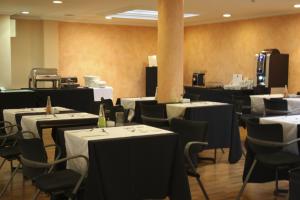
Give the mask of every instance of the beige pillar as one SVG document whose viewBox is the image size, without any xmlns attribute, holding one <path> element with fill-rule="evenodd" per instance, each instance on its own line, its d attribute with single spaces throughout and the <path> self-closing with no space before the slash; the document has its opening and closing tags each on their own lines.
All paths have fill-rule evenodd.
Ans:
<svg viewBox="0 0 300 200">
<path fill-rule="evenodd" d="M 158 10 L 159 14 L 158 25 L 158 91 L 157 95 L 159 103 L 174 102 L 178 102 L 180 98 L 183 93 L 183 54 L 184 32 L 184 21 L 183 17 L 184 13 L 184 0 L 158 0 Z"/>
<path fill-rule="evenodd" d="M 11 52 L 10 23 L 10 16 L 0 15 L 0 42 L 1 46 L 0 51 L 0 87 L 5 87 L 10 88 L 11 86 Z"/>
</svg>

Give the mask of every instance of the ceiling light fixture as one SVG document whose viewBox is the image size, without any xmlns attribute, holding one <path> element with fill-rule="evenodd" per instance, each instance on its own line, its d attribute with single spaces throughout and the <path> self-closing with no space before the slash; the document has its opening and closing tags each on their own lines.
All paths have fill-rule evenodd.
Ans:
<svg viewBox="0 0 300 200">
<path fill-rule="evenodd" d="M 232 14 L 227 13 L 223 14 L 223 17 L 226 18 L 230 18 L 232 16 L 230 15 Z"/>
<path fill-rule="evenodd" d="M 296 4 L 295 3 L 294 8 L 300 8 L 300 4 Z"/>
<path fill-rule="evenodd" d="M 28 11 L 22 11 L 21 14 L 26 15 L 30 14 L 30 12 Z"/>
<path fill-rule="evenodd" d="M 117 18 L 128 19 L 134 19 L 151 20 L 157 20 L 158 18 L 158 13 L 157 11 L 147 10 L 141 10 L 137 9 L 135 10 L 131 10 L 115 14 L 104 17 L 107 19 Z M 183 15 L 185 16 L 183 17 L 188 18 L 198 16 L 200 15 L 198 14 L 187 13 Z"/>
<path fill-rule="evenodd" d="M 55 4 L 62 4 L 64 2 L 60 0 L 53 0 L 52 3 Z"/>
</svg>

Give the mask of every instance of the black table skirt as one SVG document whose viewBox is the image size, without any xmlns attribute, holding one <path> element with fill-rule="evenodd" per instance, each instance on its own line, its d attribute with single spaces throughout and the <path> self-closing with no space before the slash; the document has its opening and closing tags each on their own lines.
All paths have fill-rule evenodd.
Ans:
<svg viewBox="0 0 300 200">
<path fill-rule="evenodd" d="M 229 157 L 228 159 L 230 163 L 235 163 L 239 161 L 242 155 L 241 143 L 238 125 L 235 113 L 232 105 L 228 104 L 228 105 L 215 106 L 203 107 L 195 107 L 186 109 L 184 118 L 189 120 L 204 121 L 208 121 L 208 138 L 209 148 L 230 148 Z"/>
<path fill-rule="evenodd" d="M 187 177 L 184 169 L 182 148 L 180 144 L 179 136 L 176 134 L 167 134 L 169 135 L 141 137 L 93 141 L 89 141 L 89 174 L 87 179 L 86 196 L 86 200 L 129 200 L 154 199 L 164 198 L 168 195 L 171 200 L 187 200 L 191 199 Z"/>
<path fill-rule="evenodd" d="M 178 134 L 165 134 L 167 135 L 140 137 L 90 141 L 88 145 L 89 147 L 89 173 L 86 183 L 85 200 L 113 200 L 117 199 L 128 200 L 138 200 L 150 198 L 163 198 L 169 195 L 171 200 L 190 200 L 191 198 L 187 177 L 185 173 L 183 162 L 183 151 Z M 78 127 L 69 127 L 56 129 L 56 136 L 55 141 L 62 149 L 62 155 L 66 156 L 65 140 L 64 135 L 64 131 L 70 130 L 94 128 L 94 126 L 82 126 Z M 60 170 L 66 166 L 60 165 Z"/>
</svg>

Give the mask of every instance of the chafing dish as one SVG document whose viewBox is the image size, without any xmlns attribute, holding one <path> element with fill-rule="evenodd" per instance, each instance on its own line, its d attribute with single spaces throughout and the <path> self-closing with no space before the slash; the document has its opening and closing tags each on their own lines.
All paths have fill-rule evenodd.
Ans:
<svg viewBox="0 0 300 200">
<path fill-rule="evenodd" d="M 60 88 L 60 83 L 61 77 L 58 75 L 57 70 L 58 69 L 52 68 L 33 68 L 30 73 L 29 76 L 29 88 L 37 88 L 37 84 L 39 81 L 46 82 L 52 82 L 52 87 L 55 88 Z"/>
</svg>

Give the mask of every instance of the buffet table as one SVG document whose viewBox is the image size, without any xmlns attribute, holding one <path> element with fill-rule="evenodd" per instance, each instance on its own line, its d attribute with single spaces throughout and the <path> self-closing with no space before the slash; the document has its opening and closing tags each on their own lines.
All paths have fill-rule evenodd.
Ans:
<svg viewBox="0 0 300 200">
<path fill-rule="evenodd" d="M 191 200 L 189 187 L 184 167 L 182 148 L 180 142 L 179 135 L 168 131 L 144 125 L 136 125 L 132 126 L 116 127 L 101 129 L 89 129 L 65 131 L 65 140 L 68 157 L 77 154 L 82 154 L 89 157 L 89 170 L 86 184 L 85 199 L 92 200 L 138 199 L 162 199 L 169 195 L 171 200 Z M 68 167 L 80 172 L 87 167 L 77 159 L 76 164 L 68 161 Z"/>
</svg>

